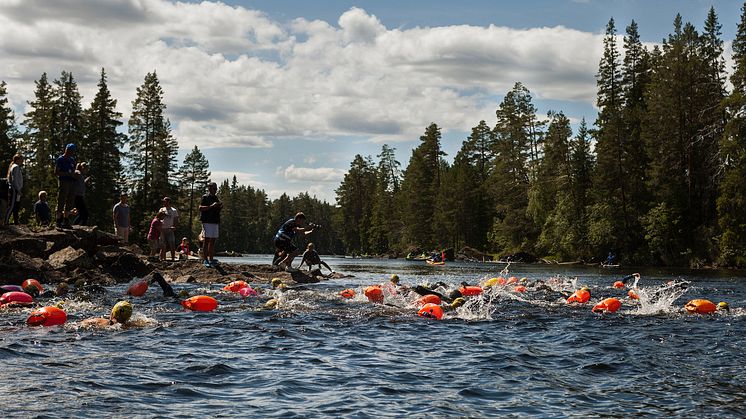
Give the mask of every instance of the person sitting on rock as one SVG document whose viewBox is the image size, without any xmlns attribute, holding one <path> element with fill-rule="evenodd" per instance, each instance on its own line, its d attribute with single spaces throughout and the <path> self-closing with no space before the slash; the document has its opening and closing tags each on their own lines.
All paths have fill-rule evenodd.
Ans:
<svg viewBox="0 0 746 419">
<path fill-rule="evenodd" d="M 34 214 L 36 222 L 41 226 L 46 227 L 50 226 L 51 220 L 51 210 L 48 204 L 47 199 L 47 192 L 42 190 L 38 194 L 38 201 L 34 205 Z"/>
<path fill-rule="evenodd" d="M 319 265 L 318 269 L 320 274 L 321 265 L 325 266 L 332 274 L 334 272 L 327 263 L 321 260 L 319 254 L 314 249 L 314 244 L 310 242 L 307 246 L 307 250 L 303 254 L 301 263 L 300 263 L 299 267 L 303 265 L 304 263 L 308 266 L 309 272 L 313 271 L 313 265 Z"/>
</svg>

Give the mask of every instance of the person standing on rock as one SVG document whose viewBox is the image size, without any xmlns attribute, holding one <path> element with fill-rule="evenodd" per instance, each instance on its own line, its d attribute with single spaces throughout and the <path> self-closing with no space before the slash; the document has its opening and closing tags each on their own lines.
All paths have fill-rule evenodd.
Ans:
<svg viewBox="0 0 746 419">
<path fill-rule="evenodd" d="M 85 161 L 77 164 L 76 173 L 78 177 L 75 182 L 74 201 L 75 208 L 77 209 L 77 217 L 74 219 L 73 224 L 78 225 L 87 225 L 89 214 L 85 201 L 86 184 L 90 179 L 90 177 L 84 177 L 88 170 L 88 167 Z"/>
<path fill-rule="evenodd" d="M 42 226 L 47 227 L 51 224 L 51 210 L 47 202 L 47 191 L 40 191 L 38 195 L 38 201 L 34 205 L 34 215 L 37 223 Z"/>
<path fill-rule="evenodd" d="M 200 220 L 203 226 L 202 233 L 204 236 L 203 259 L 203 266 L 210 267 L 218 263 L 214 258 L 215 248 L 215 244 L 219 234 L 220 212 L 222 208 L 222 204 L 216 195 L 217 189 L 217 184 L 213 182 L 208 185 L 208 193 L 202 197 L 199 208 L 200 212 Z"/>
<path fill-rule="evenodd" d="M 165 252 L 161 251 L 159 253 L 160 245 L 160 237 L 162 233 L 162 225 L 163 221 L 166 216 L 165 212 L 161 210 L 156 215 L 151 222 L 149 230 L 147 237 L 148 242 L 150 246 L 150 257 L 156 256 L 156 254 L 160 253 L 159 261 L 165 260 Z"/>
<path fill-rule="evenodd" d="M 120 237 L 124 243 L 128 243 L 128 238 L 131 224 L 130 215 L 130 208 L 127 202 L 128 196 L 125 192 L 120 195 L 120 202 L 113 207 L 113 219 L 116 235 Z"/>
<path fill-rule="evenodd" d="M 4 214 L 5 216 L 8 206 L 9 188 L 6 176 L 5 178 L 0 178 L 0 226 L 5 225 L 5 219 Z"/>
<path fill-rule="evenodd" d="M 23 185 L 23 175 L 22 170 L 23 162 L 23 158 L 20 154 L 16 154 L 13 158 L 7 172 L 8 192 L 8 206 L 6 211 L 4 214 L 4 224 L 8 225 L 12 213 L 13 219 L 13 223 L 17 225 L 18 223 L 18 215 L 20 206 L 21 192 Z"/>
<path fill-rule="evenodd" d="M 171 206 L 171 201 L 169 197 L 164 197 L 162 200 L 164 206 L 158 211 L 165 213 L 161 226 L 160 245 L 160 259 L 165 261 L 167 251 L 171 251 L 171 260 L 176 260 L 175 253 L 176 255 L 175 233 L 176 225 L 178 225 L 178 213 L 176 209 Z"/>
<path fill-rule="evenodd" d="M 76 179 L 80 176 L 75 172 L 76 166 L 74 155 L 77 149 L 75 144 L 71 143 L 66 146 L 64 153 L 55 161 L 55 170 L 54 174 L 58 177 L 58 185 L 59 185 L 56 209 L 56 224 L 58 228 L 70 228 L 70 224 L 67 217 L 74 205 Z"/>
<path fill-rule="evenodd" d="M 299 253 L 297 248 L 293 242 L 293 239 L 297 233 L 301 232 L 307 235 L 311 233 L 316 226 L 315 224 L 310 224 L 310 228 L 305 227 L 306 217 L 303 212 L 299 212 L 293 217 L 284 222 L 277 232 L 274 241 L 275 247 L 284 253 L 285 257 L 278 262 L 280 268 L 284 268 L 288 272 L 296 272 L 299 270 L 292 267 L 292 261 Z"/>
</svg>

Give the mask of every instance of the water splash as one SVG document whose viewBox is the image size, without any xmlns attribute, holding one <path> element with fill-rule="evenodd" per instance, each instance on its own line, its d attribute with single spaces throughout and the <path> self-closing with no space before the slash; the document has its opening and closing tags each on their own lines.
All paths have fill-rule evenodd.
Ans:
<svg viewBox="0 0 746 419">
<path fill-rule="evenodd" d="M 686 293 L 690 282 L 683 280 L 675 280 L 654 288 L 637 288 L 637 284 L 638 280 L 636 279 L 631 289 L 635 291 L 639 298 L 638 301 L 639 305 L 636 309 L 631 311 L 630 314 L 641 315 L 651 315 L 677 312 L 679 309 L 673 305 L 675 301 Z"/>
</svg>

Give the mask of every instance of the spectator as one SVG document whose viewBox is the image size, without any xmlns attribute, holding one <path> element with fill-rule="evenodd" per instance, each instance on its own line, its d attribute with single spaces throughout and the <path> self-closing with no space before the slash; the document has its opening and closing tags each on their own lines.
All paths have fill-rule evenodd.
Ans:
<svg viewBox="0 0 746 419">
<path fill-rule="evenodd" d="M 183 237 L 180 244 L 178 248 L 179 252 L 184 255 L 187 260 L 190 255 L 190 249 L 187 237 Z"/>
<path fill-rule="evenodd" d="M 158 211 L 166 213 L 162 223 L 161 230 L 160 243 L 161 259 L 165 261 L 167 251 L 171 251 L 171 257 L 172 261 L 175 260 L 176 247 L 175 240 L 175 229 L 178 224 L 178 213 L 176 209 L 171 206 L 171 201 L 169 197 L 164 197 L 162 201 L 164 206 Z"/>
<path fill-rule="evenodd" d="M 8 196 L 8 206 L 6 211 L 4 214 L 4 224 L 9 224 L 11 213 L 13 217 L 13 223 L 17 225 L 19 223 L 18 218 L 18 214 L 20 206 L 21 192 L 23 185 L 23 175 L 22 170 L 23 162 L 23 158 L 20 154 L 16 154 L 13 158 L 7 173 L 7 181 L 9 189 Z"/>
<path fill-rule="evenodd" d="M 74 204 L 77 211 L 77 217 L 74 219 L 73 224 L 78 225 L 87 225 L 89 214 L 85 201 L 86 184 L 90 181 L 90 177 L 84 177 L 88 170 L 87 163 L 83 162 L 77 164 L 76 173 L 78 176 L 75 181 L 74 200 Z"/>
<path fill-rule="evenodd" d="M 5 215 L 8 207 L 9 189 L 7 178 L 0 178 L 0 226 L 5 225 L 5 219 L 4 215 Z"/>
<path fill-rule="evenodd" d="M 74 206 L 75 190 L 76 181 L 79 176 L 75 171 L 76 165 L 74 155 L 77 149 L 76 145 L 71 143 L 67 145 L 63 154 L 56 159 L 54 175 L 58 177 L 58 183 L 59 187 L 57 200 L 56 213 L 56 224 L 58 228 L 70 228 L 70 224 L 67 218 L 68 214 Z"/>
<path fill-rule="evenodd" d="M 151 222 L 149 230 L 147 237 L 150 247 L 150 257 L 156 256 L 159 252 L 160 246 L 159 244 L 162 231 L 162 226 L 163 220 L 166 215 L 164 211 L 159 211 L 156 215 Z M 158 260 L 166 260 L 162 252 Z"/>
<path fill-rule="evenodd" d="M 202 234 L 204 235 L 203 258 L 203 263 L 205 267 L 210 267 L 218 263 L 214 258 L 215 248 L 215 244 L 219 234 L 220 212 L 222 208 L 222 204 L 216 195 L 217 189 L 217 184 L 213 182 L 208 185 L 208 193 L 202 197 L 199 208 L 200 212 L 200 219 L 203 225 Z"/>
<path fill-rule="evenodd" d="M 38 194 L 38 201 L 34 205 L 34 214 L 36 222 L 40 225 L 46 227 L 50 226 L 51 220 L 51 210 L 47 202 L 47 191 L 40 191 Z"/>
<path fill-rule="evenodd" d="M 115 205 L 113 209 L 113 220 L 115 228 L 115 233 L 122 239 L 124 243 L 128 243 L 128 238 L 131 226 L 130 219 L 130 208 L 127 203 L 128 196 L 125 192 L 120 195 L 120 202 Z"/>
</svg>

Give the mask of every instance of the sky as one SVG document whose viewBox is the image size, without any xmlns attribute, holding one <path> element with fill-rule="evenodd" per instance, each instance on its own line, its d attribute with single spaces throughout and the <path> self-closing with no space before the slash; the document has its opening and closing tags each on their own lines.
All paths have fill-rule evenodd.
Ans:
<svg viewBox="0 0 746 419">
<path fill-rule="evenodd" d="M 109 88 L 126 120 L 130 115 L 132 101 L 147 72 L 157 71 L 175 138 L 180 142 L 179 163 L 195 144 L 207 155 L 214 182 L 237 176 L 238 182 L 265 190 L 273 199 L 285 192 L 292 196 L 305 191 L 330 203 L 355 154 L 376 157 L 384 143 L 396 148 L 398 159 L 404 168 L 426 127 L 434 121 L 442 130 L 442 147 L 451 160 L 470 131 L 481 119 L 494 126 L 495 112 L 505 93 L 519 80 L 530 90 L 541 116 L 550 110 L 563 111 L 576 126 L 583 117 L 592 123 L 595 118 L 595 80 L 606 22 L 613 16 L 620 34 L 633 18 L 646 45 L 658 43 L 670 33 L 676 13 L 700 29 L 710 6 L 715 6 L 727 46 L 735 34 L 743 3 L 738 1 L 662 0 L 526 0 L 522 1 L 368 0 L 361 1 L 241 0 L 178 2 L 167 0 L 0 0 L 0 80 L 5 80 L 19 123 L 33 97 L 34 83 L 44 71 L 54 80 L 63 69 L 74 73 L 86 107 L 93 98 L 101 67 L 107 69 Z"/>
</svg>

